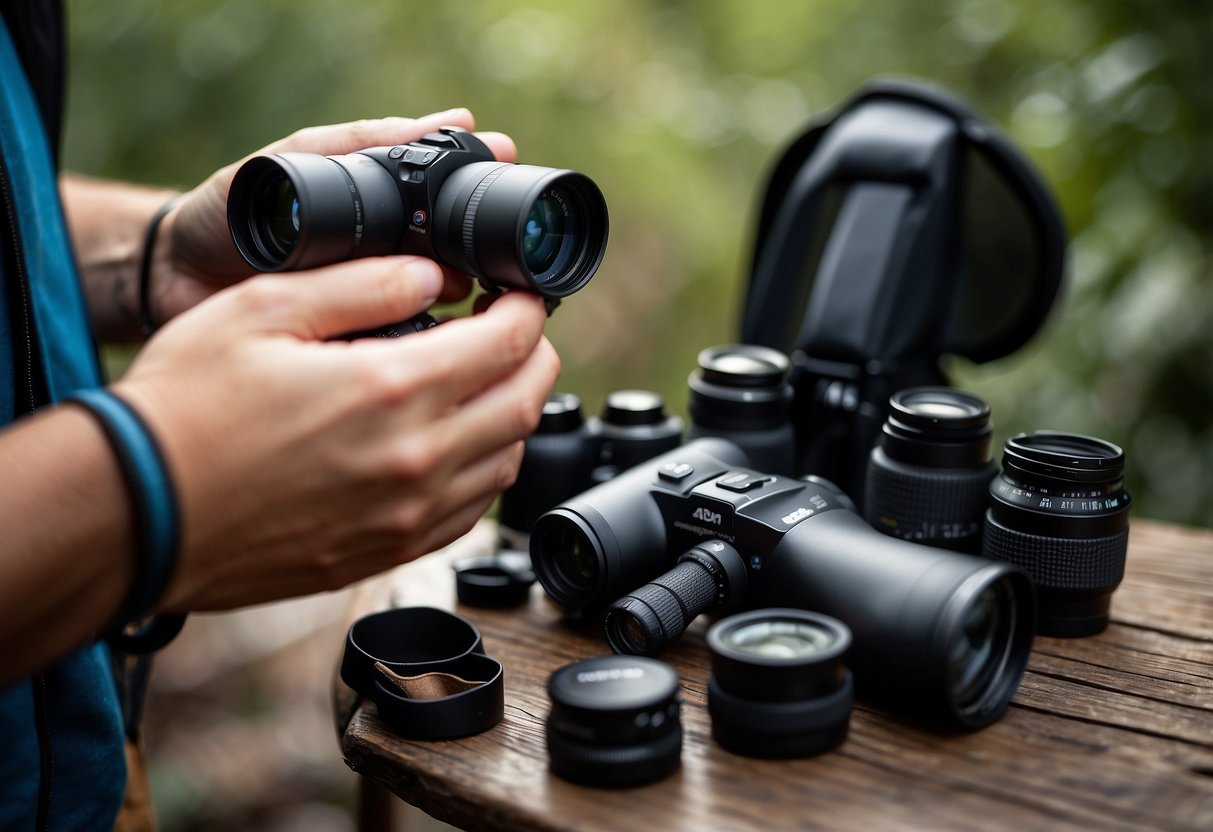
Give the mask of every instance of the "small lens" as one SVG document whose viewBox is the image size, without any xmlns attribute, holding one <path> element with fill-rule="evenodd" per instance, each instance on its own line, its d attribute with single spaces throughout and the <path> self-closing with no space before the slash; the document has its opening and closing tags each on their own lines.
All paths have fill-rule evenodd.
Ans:
<svg viewBox="0 0 1213 832">
<path fill-rule="evenodd" d="M 889 399 L 890 411 L 876 446 L 870 452 L 863 504 L 865 519 L 880 532 L 914 542 L 975 553 L 980 549 L 982 521 L 988 498 L 988 485 L 998 472 L 991 453 L 990 407 L 976 395 L 943 387 L 919 387 L 900 391 Z"/>
<path fill-rule="evenodd" d="M 844 663 L 851 641 L 850 631 L 838 620 L 804 610 L 764 609 L 728 617 L 711 626 L 706 637 L 713 667 L 708 689 L 708 702 L 714 740 L 727 750 L 745 756 L 769 758 L 808 756 L 828 751 L 845 740 L 854 698 L 853 680 Z"/>
<path fill-rule="evenodd" d="M 648 640 L 644 626 L 634 615 L 628 614 L 611 615 L 607 620 L 610 631 L 607 639 L 613 644 L 618 643 L 625 649 L 617 651 L 633 655 L 646 655 L 648 651 Z"/>
</svg>

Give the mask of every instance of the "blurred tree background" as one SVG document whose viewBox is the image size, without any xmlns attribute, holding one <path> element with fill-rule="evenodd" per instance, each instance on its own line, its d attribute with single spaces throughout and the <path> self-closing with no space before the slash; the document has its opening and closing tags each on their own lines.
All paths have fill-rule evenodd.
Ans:
<svg viewBox="0 0 1213 832">
<path fill-rule="evenodd" d="M 685 413 L 685 380 L 700 348 L 735 340 L 758 204 L 770 166 L 813 114 L 831 108 L 876 74 L 913 75 L 951 88 L 1011 136 L 1038 165 L 1060 200 L 1072 240 L 1064 293 L 1045 328 L 1024 350 L 993 364 L 952 366 L 953 381 L 986 397 L 993 407 L 997 441 L 1020 429 L 1051 428 L 1099 435 L 1125 447 L 1136 515 L 1213 526 L 1213 13 L 1207 0 L 950 0 L 942 2 L 727 2 L 723 0 L 447 0 L 419 4 L 405 0 L 182 0 L 168 5 L 129 0 L 69 0 L 71 63 L 65 165 L 75 171 L 188 188 L 220 166 L 302 126 L 389 114 L 415 115 L 459 105 L 471 107 L 481 127 L 510 133 L 519 144 L 521 161 L 584 170 L 601 184 L 611 209 L 611 244 L 592 287 L 566 302 L 548 327 L 565 365 L 561 388 L 579 393 L 592 412 L 611 388 L 644 387 L 662 391 L 673 410 Z"/>
<path fill-rule="evenodd" d="M 1040 167 L 1060 199 L 1072 239 L 1067 283 L 1047 327 L 1025 350 L 991 365 L 952 367 L 953 381 L 985 396 L 993 405 L 998 439 L 1016 431 L 1047 427 L 1096 434 L 1126 447 L 1136 515 L 1213 525 L 1213 326 L 1211 143 L 1213 14 L 1205 0 L 960 0 L 942 3 L 708 2 L 453 0 L 433 3 L 369 0 L 349 4 L 314 0 L 181 0 L 166 7 L 135 0 L 71 0 L 70 110 L 64 160 L 73 170 L 188 188 L 219 166 L 301 126 L 386 114 L 419 114 L 458 105 L 470 106 L 482 127 L 508 132 L 518 141 L 521 161 L 585 170 L 602 185 L 611 210 L 612 234 L 606 262 L 591 287 L 565 304 L 548 329 L 566 365 L 561 387 L 578 393 L 593 411 L 610 388 L 645 387 L 663 392 L 674 411 L 685 409 L 685 378 L 702 347 L 734 340 L 759 197 L 771 164 L 812 115 L 836 105 L 872 76 L 889 73 L 916 75 L 953 89 L 1009 134 Z"/>
</svg>

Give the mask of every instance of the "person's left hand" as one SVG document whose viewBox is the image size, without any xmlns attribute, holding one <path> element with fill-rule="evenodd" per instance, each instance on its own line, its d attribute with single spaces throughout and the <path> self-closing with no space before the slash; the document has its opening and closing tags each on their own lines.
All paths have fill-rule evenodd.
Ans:
<svg viewBox="0 0 1213 832">
<path fill-rule="evenodd" d="M 231 180 L 245 158 L 218 171 L 183 196 L 162 222 L 155 252 L 151 284 L 151 310 L 153 320 L 161 324 L 221 289 L 255 273 L 238 253 L 227 225 L 227 199 Z M 413 141 L 445 125 L 474 129 L 474 118 L 468 110 L 460 108 L 412 119 L 395 117 L 305 128 L 250 155 L 303 152 L 334 156 L 370 147 L 395 145 Z M 517 151 L 511 138 L 499 133 L 481 133 L 477 136 L 487 144 L 499 161 L 513 162 Z M 459 301 L 470 292 L 470 280 L 451 270 L 446 270 L 446 283 L 439 302 Z"/>
</svg>

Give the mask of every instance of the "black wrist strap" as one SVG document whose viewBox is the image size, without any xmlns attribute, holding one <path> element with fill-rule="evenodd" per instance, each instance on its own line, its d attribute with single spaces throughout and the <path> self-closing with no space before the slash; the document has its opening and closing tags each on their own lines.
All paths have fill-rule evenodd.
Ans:
<svg viewBox="0 0 1213 832">
<path fill-rule="evenodd" d="M 140 329 L 145 337 L 150 337 L 158 327 L 153 318 L 151 303 L 151 277 L 153 256 L 158 229 L 165 216 L 176 206 L 182 195 L 179 194 L 168 200 L 153 214 L 147 226 L 139 269 L 138 280 L 138 321 Z"/>
<path fill-rule="evenodd" d="M 163 454 L 150 429 L 130 405 L 110 391 L 101 388 L 76 392 L 64 400 L 82 406 L 96 418 L 110 443 L 128 490 L 134 519 L 135 565 L 130 591 L 106 635 L 111 644 L 128 653 L 147 653 L 164 646 L 179 632 L 185 618 L 179 615 L 160 615 L 144 621 L 162 596 L 175 573 L 180 547 L 180 517 L 175 492 Z M 143 622 L 133 633 L 130 628 L 138 622 Z"/>
</svg>

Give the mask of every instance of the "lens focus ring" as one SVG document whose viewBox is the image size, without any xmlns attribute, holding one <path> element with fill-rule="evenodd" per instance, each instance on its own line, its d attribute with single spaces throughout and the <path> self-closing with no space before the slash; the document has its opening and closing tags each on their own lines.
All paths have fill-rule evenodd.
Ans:
<svg viewBox="0 0 1213 832">
<path fill-rule="evenodd" d="M 992 461 L 978 469 L 936 469 L 907 465 L 889 459 L 881 447 L 873 451 L 873 463 L 869 469 L 865 499 L 866 519 L 880 530 L 907 540 L 930 540 L 938 545 L 948 540 L 963 541 L 980 533 L 980 520 L 988 503 L 988 485 L 998 471 Z"/>
<path fill-rule="evenodd" d="M 1051 589 L 1084 590 L 1094 587 L 1115 587 L 1123 579 L 1128 532 L 1127 527 L 1114 535 L 1098 538 L 1071 539 L 1036 535 L 1008 528 L 987 516 L 982 551 L 989 557 L 1017 565 L 1029 571 L 1040 586 Z"/>
</svg>

